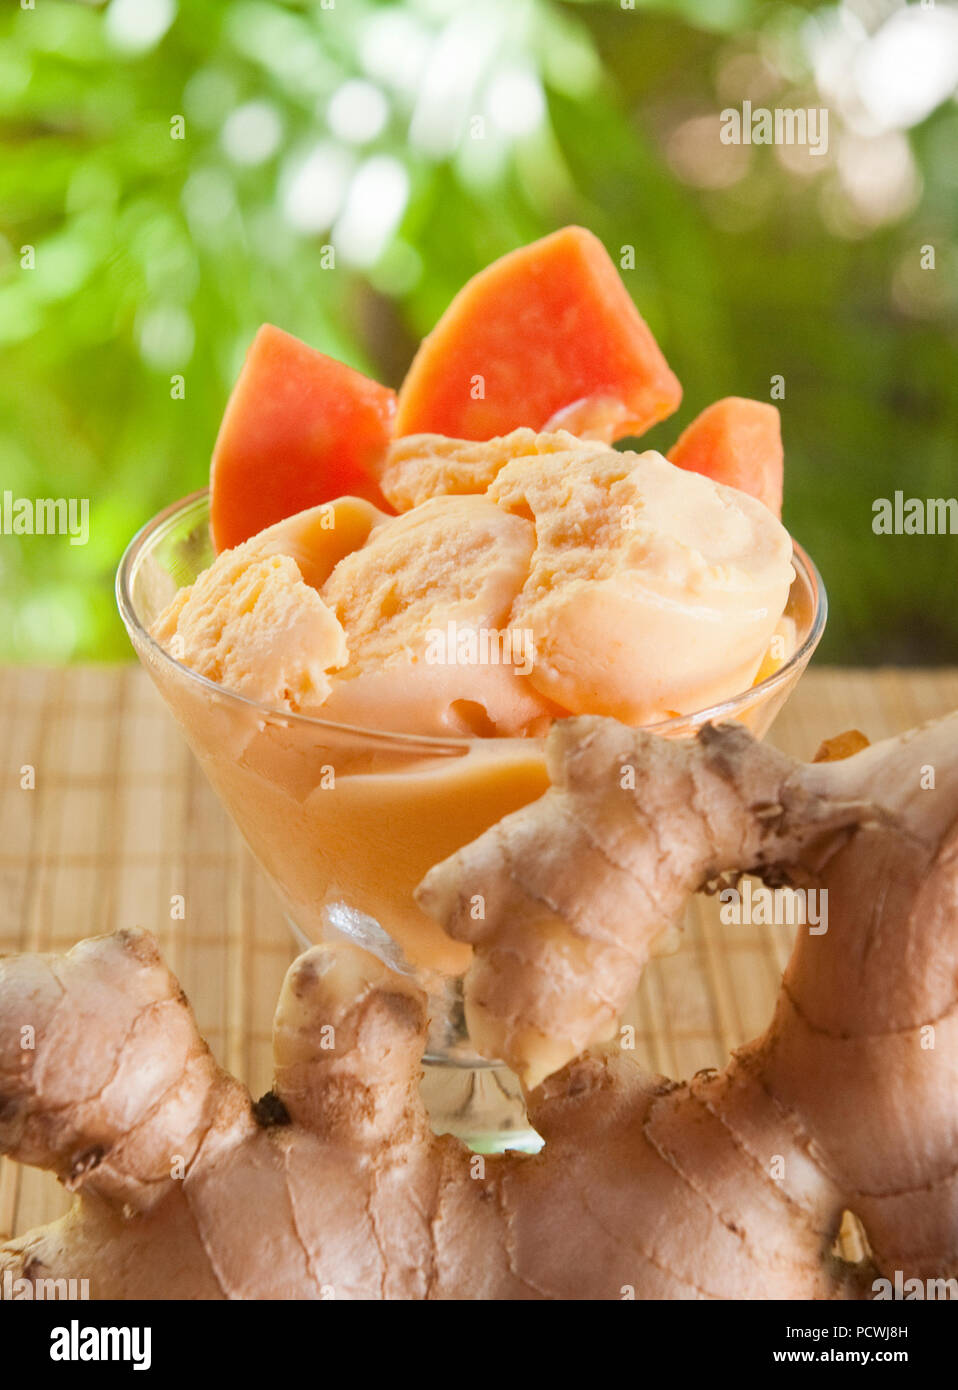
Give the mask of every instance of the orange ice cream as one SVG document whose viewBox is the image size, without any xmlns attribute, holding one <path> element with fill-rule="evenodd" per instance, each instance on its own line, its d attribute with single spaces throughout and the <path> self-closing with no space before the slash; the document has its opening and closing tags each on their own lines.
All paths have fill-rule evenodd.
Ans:
<svg viewBox="0 0 958 1390">
<path fill-rule="evenodd" d="M 637 726 L 713 705 L 750 686 L 786 604 L 793 576 L 791 537 L 764 505 L 746 494 L 676 468 L 655 451 L 639 454 L 582 446 L 571 455 L 514 459 L 499 472 L 485 495 L 506 511 L 534 517 L 536 548 L 528 577 L 510 613 L 510 624 L 534 632 L 537 656 L 530 680 L 541 693 L 571 712 L 610 715 Z"/>
<path fill-rule="evenodd" d="M 347 663 L 346 636 L 339 622 L 314 589 L 305 583 L 294 560 L 281 554 L 262 555 L 248 542 L 226 552 L 190 586 L 179 593 L 154 626 L 153 634 L 176 658 L 201 675 L 249 699 L 276 709 L 297 709 L 305 703 L 321 704 L 330 692 L 329 671 Z"/>
<path fill-rule="evenodd" d="M 505 465 L 514 459 L 552 454 L 570 454 L 583 448 L 583 442 L 565 431 L 538 433 L 529 428 L 519 428 L 504 436 L 481 442 L 453 439 L 438 435 L 423 434 L 406 436 L 393 440 L 380 466 L 379 483 L 383 494 L 398 511 L 405 511 L 428 499 L 442 495 L 483 493 Z"/>
<path fill-rule="evenodd" d="M 426 500 L 407 513 L 382 524 L 363 546 L 339 562 L 322 588 L 321 594 L 348 634 L 349 661 L 340 672 L 322 709 L 325 717 L 363 726 L 432 734 L 520 735 L 544 731 L 556 711 L 529 681 L 535 651 L 511 630 L 510 617 L 531 565 L 537 536 L 533 524 L 479 496 L 442 496 Z M 485 650 L 479 650 L 479 634 L 484 634 Z"/>
<path fill-rule="evenodd" d="M 223 555 L 153 623 L 153 635 L 180 663 L 221 686 L 222 692 L 158 661 L 150 668 L 188 733 L 195 751 L 262 863 L 277 881 L 300 928 L 318 939 L 332 922 L 363 940 L 370 929 L 384 929 L 417 970 L 447 974 L 465 970 L 471 947 L 451 941 L 413 902 L 412 890 L 429 868 L 510 811 L 540 795 L 547 785 L 541 738 L 551 720 L 571 711 L 609 713 L 638 724 L 702 708 L 750 686 L 783 613 L 792 577 L 790 539 L 771 512 L 743 494 L 673 466 L 656 454 L 628 454 L 564 434 L 518 430 L 504 439 L 477 444 L 420 435 L 395 443 L 380 480 L 385 497 L 408 509 L 393 518 L 351 497 L 289 518 Z"/>
</svg>

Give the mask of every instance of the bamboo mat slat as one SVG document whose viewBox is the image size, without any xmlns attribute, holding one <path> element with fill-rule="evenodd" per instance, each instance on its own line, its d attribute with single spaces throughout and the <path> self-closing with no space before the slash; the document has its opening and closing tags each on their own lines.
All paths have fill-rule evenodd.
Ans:
<svg viewBox="0 0 958 1390">
<path fill-rule="evenodd" d="M 0 668 L 0 953 L 65 949 L 82 937 L 136 924 L 151 929 L 193 1004 L 200 1027 L 220 1061 L 259 1094 L 270 1086 L 272 1014 L 284 972 L 296 951 L 271 889 L 202 776 L 144 673 L 131 666 L 56 669 Z M 713 900 L 695 899 L 678 950 L 649 966 L 628 1019 L 636 1029 L 636 1057 L 648 1068 L 682 1078 L 705 1066 L 722 1066 L 731 1050 L 755 1035 L 766 1025 L 789 947 L 788 928 L 720 925 Z M 854 725 L 874 741 L 958 707 L 958 668 L 930 671 L 825 669 L 808 672 L 772 730 L 771 741 L 794 755 L 811 758 L 822 739 Z M 0 1160 L 0 1236 L 22 1231 L 64 1212 L 70 1200 L 50 1176 Z M 21 790 L 21 768 L 35 767 L 36 789 Z M 186 900 L 185 921 L 170 916 L 174 894 Z"/>
</svg>

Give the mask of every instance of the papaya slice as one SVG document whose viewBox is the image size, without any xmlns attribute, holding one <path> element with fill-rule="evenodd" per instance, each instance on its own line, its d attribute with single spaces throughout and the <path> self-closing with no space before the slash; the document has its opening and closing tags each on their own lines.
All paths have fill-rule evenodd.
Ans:
<svg viewBox="0 0 958 1390">
<path fill-rule="evenodd" d="M 395 394 L 359 372 L 327 356 L 269 323 L 257 332 L 226 408 L 213 452 L 210 476 L 210 523 L 216 552 L 236 545 L 281 519 L 347 494 L 360 497 L 389 512 L 372 472 L 388 445 L 395 411 Z"/>
<path fill-rule="evenodd" d="M 682 433 L 667 455 L 670 461 L 680 467 L 703 474 L 718 482 L 738 488 L 761 501 L 780 518 L 782 505 L 784 461 L 778 408 L 768 403 L 737 397 L 728 397 L 715 402 L 699 414 Z"/>
<path fill-rule="evenodd" d="M 417 353 L 399 392 L 396 435 L 431 433 L 476 441 L 504 435 L 519 427 L 568 429 L 582 437 L 610 442 L 629 434 L 639 434 L 677 409 L 682 390 L 601 242 L 584 228 L 571 226 L 504 256 L 472 278 L 458 294 Z"/>
</svg>

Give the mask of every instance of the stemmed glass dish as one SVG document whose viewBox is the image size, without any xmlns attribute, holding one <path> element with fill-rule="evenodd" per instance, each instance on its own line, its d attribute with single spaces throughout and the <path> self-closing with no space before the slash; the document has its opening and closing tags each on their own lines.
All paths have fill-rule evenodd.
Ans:
<svg viewBox="0 0 958 1390">
<path fill-rule="evenodd" d="M 300 947 L 338 935 L 347 937 L 418 980 L 431 996 L 432 1025 L 424 1089 L 437 1130 L 451 1130 L 479 1148 L 534 1147 L 516 1081 L 505 1068 L 476 1056 L 468 1041 L 456 976 L 468 965 L 470 947 L 450 940 L 413 902 L 413 890 L 430 867 L 547 788 L 542 738 L 429 737 L 363 729 L 301 714 L 271 710 L 225 689 L 179 663 L 149 635 L 150 626 L 179 588 L 192 582 L 214 559 L 208 526 L 208 494 L 203 490 L 164 509 L 131 540 L 117 574 L 117 602 L 135 650 L 171 710 L 212 785 L 279 894 Z M 809 662 L 825 626 L 827 597 L 810 557 L 795 543 L 794 576 L 785 613 L 795 624 L 795 650 L 774 673 L 718 705 L 648 726 L 663 737 L 688 737 L 705 723 L 738 719 L 757 737 L 763 737 Z"/>
</svg>

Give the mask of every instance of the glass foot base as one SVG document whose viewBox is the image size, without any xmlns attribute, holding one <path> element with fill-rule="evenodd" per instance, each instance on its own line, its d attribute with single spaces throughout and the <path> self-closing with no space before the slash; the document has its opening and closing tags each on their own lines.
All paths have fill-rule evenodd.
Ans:
<svg viewBox="0 0 958 1390">
<path fill-rule="evenodd" d="M 426 1059 L 420 1090 L 429 1112 L 433 1130 L 436 1134 L 451 1133 L 476 1153 L 500 1153 L 508 1149 L 534 1153 L 542 1147 L 544 1141 L 529 1123 L 518 1080 L 506 1067 L 486 1064 L 480 1066 L 452 1065 L 441 1059 Z"/>
<path fill-rule="evenodd" d="M 406 962 L 400 950 L 375 920 L 341 903 L 330 903 L 326 909 L 326 940 L 346 940 L 371 952 L 399 974 L 416 981 L 429 997 L 430 1028 L 420 1091 L 429 1113 L 432 1129 L 437 1134 L 451 1133 L 477 1153 L 497 1153 L 510 1149 L 536 1153 L 544 1143 L 528 1121 L 519 1081 L 507 1067 L 481 1059 L 470 1043 L 465 1021 L 461 979 L 425 978 Z M 290 916 L 286 917 L 299 949 L 308 949 L 313 943 Z"/>
</svg>

